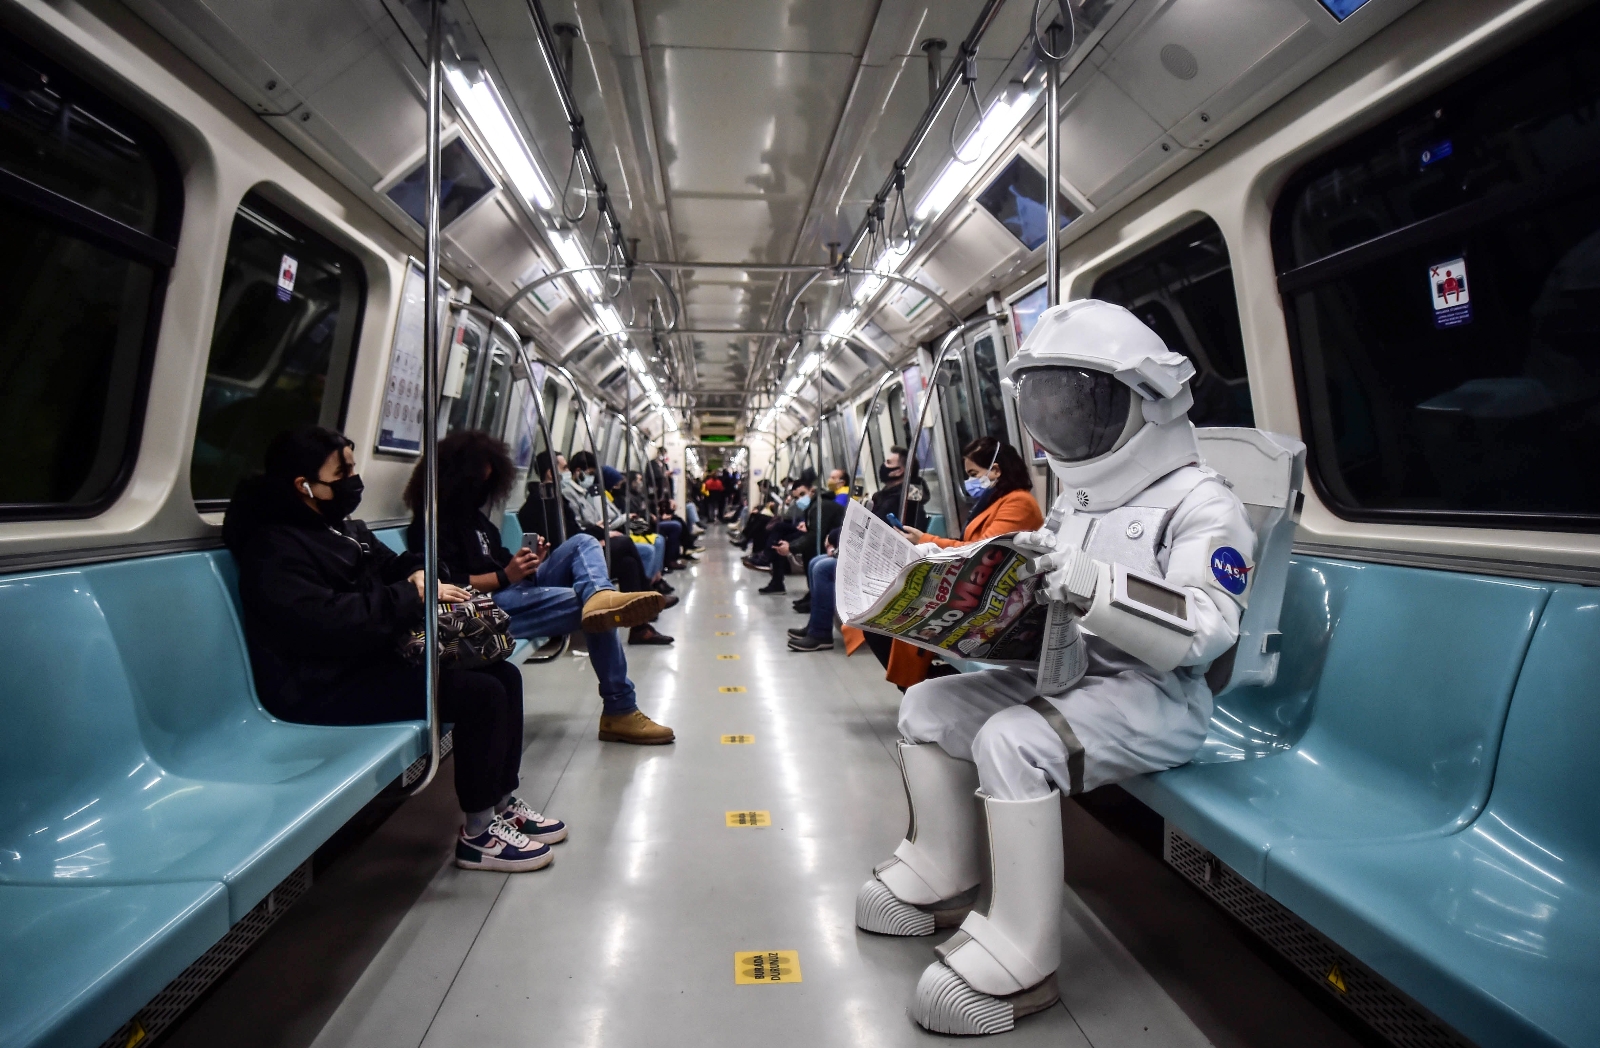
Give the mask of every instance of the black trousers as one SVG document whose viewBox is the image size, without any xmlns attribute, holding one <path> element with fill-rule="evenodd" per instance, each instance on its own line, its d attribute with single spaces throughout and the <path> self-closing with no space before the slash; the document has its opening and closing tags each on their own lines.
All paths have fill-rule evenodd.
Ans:
<svg viewBox="0 0 1600 1048">
<path fill-rule="evenodd" d="M 742 536 L 750 545 L 752 552 L 757 552 L 765 548 L 766 542 L 766 534 L 773 520 L 771 516 L 761 513 L 752 513 L 747 517 L 743 530 Z"/>
<path fill-rule="evenodd" d="M 523 680 L 519 668 L 504 661 L 482 669 L 468 671 L 441 666 L 439 685 L 440 721 L 454 724 L 454 776 L 459 805 L 464 812 L 486 811 L 517 787 L 523 746 Z M 426 717 L 424 669 L 395 657 L 373 660 L 368 668 L 355 672 L 319 700 L 304 703 L 284 720 L 321 725 L 356 725 L 420 719 Z"/>
<path fill-rule="evenodd" d="M 597 527 L 585 527 L 584 532 L 607 544 L 610 574 L 621 592 L 641 592 L 654 590 L 645 574 L 643 562 L 636 545 L 629 537 L 614 533 L 603 532 Z"/>
</svg>

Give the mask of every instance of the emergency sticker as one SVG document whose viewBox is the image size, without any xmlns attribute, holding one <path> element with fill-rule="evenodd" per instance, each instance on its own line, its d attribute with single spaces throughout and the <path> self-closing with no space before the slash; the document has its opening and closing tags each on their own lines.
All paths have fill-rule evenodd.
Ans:
<svg viewBox="0 0 1600 1048">
<path fill-rule="evenodd" d="M 736 985 L 766 985 L 782 983 L 798 983 L 802 981 L 797 951 L 755 951 L 736 953 L 734 959 L 735 979 Z"/>
<path fill-rule="evenodd" d="M 1210 567 L 1214 578 L 1223 589 L 1234 596 L 1242 598 L 1248 587 L 1251 567 L 1239 551 L 1230 546 L 1222 546 L 1213 551 L 1210 561 Z"/>
<path fill-rule="evenodd" d="M 765 810 L 745 810 L 743 811 L 729 811 L 725 813 L 725 824 L 729 827 L 769 827 L 771 823 L 770 812 Z"/>
<path fill-rule="evenodd" d="M 286 254 L 282 256 L 277 282 L 277 297 L 282 301 L 286 302 L 290 300 L 295 284 L 299 262 L 292 256 Z"/>
<path fill-rule="evenodd" d="M 1436 328 L 1445 328 L 1463 325 L 1472 321 L 1472 316 L 1465 258 L 1459 257 L 1430 267 L 1429 278 Z"/>
</svg>

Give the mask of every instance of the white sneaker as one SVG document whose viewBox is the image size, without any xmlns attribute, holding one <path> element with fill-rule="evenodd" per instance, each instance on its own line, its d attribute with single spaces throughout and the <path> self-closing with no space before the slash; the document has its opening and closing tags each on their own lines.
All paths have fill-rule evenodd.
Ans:
<svg viewBox="0 0 1600 1048">
<path fill-rule="evenodd" d="M 456 845 L 456 865 L 462 869 L 491 870 L 506 872 L 525 872 L 539 869 L 552 863 L 553 855 L 549 845 L 532 840 L 501 815 L 496 815 L 485 832 L 473 837 L 468 837 L 463 826 Z"/>
<path fill-rule="evenodd" d="M 567 839 L 568 830 L 563 821 L 545 816 L 530 806 L 519 797 L 513 795 L 510 799 L 508 806 L 500 815 L 531 840 L 546 844 L 557 844 Z"/>
</svg>

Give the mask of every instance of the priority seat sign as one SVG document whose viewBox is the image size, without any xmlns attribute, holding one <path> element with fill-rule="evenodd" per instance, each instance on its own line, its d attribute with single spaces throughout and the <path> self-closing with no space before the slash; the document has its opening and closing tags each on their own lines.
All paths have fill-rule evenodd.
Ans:
<svg viewBox="0 0 1600 1048">
<path fill-rule="evenodd" d="M 1447 328 L 1467 324 L 1472 320 L 1472 314 L 1466 264 L 1463 256 L 1430 266 L 1429 278 L 1436 328 Z"/>
</svg>

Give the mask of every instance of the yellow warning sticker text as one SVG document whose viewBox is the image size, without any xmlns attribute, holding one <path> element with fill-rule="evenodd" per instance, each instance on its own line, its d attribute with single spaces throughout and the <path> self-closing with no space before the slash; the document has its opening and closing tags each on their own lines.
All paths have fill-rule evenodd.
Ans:
<svg viewBox="0 0 1600 1048">
<path fill-rule="evenodd" d="M 746 693 L 748 689 L 744 686 L 719 686 L 718 691 L 725 694 L 740 693 Z"/>
<path fill-rule="evenodd" d="M 754 736 L 750 734 L 723 734 L 720 738 L 721 744 L 753 744 L 755 740 Z"/>
<path fill-rule="evenodd" d="M 797 951 L 754 951 L 736 953 L 734 962 L 735 982 L 739 985 L 798 983 L 802 981 Z"/>
<path fill-rule="evenodd" d="M 728 661 L 737 660 L 741 657 L 737 654 L 719 654 L 715 657 L 720 661 Z"/>
<path fill-rule="evenodd" d="M 727 827 L 767 827 L 771 825 L 771 819 L 770 812 L 765 810 L 743 810 L 741 811 L 726 811 L 725 818 Z"/>
</svg>

